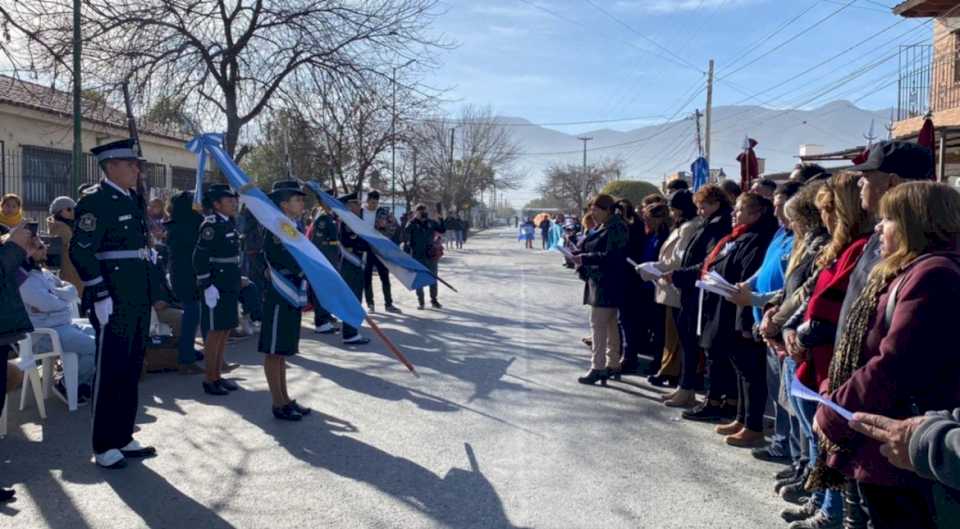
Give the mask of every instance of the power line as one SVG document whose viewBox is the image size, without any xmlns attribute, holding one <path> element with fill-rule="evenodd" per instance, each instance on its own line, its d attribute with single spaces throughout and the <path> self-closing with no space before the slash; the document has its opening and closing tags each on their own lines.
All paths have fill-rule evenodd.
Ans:
<svg viewBox="0 0 960 529">
<path fill-rule="evenodd" d="M 748 55 L 752 52 L 758 49 L 758 47 L 767 42 L 774 37 L 791 24 L 801 18 L 820 4 L 820 0 L 817 0 L 811 4 L 794 16 L 781 24 L 766 36 L 757 41 L 750 44 L 736 57 L 728 62 L 728 68 L 732 67 L 740 60 Z"/>
<path fill-rule="evenodd" d="M 601 124 L 649 120 L 654 119 L 662 119 L 666 117 L 665 115 L 649 115 L 645 116 L 637 116 L 617 118 L 562 122 L 524 123 L 497 123 L 496 125 L 502 127 L 533 127 L 566 126 L 596 124 Z M 404 121 L 410 122 L 435 123 L 454 122 L 459 125 L 484 124 L 488 121 L 462 120 L 438 118 L 411 118 Z"/>
</svg>

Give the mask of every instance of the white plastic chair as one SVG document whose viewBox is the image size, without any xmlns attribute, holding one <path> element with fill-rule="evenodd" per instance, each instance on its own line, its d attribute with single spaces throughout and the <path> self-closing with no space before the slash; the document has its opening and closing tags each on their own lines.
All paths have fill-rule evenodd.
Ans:
<svg viewBox="0 0 960 529">
<path fill-rule="evenodd" d="M 58 334 L 55 330 L 47 328 L 38 328 L 26 338 L 20 342 L 20 368 L 27 373 L 21 391 L 20 411 L 25 408 L 28 386 L 33 386 L 34 395 L 42 418 L 46 418 L 44 401 L 49 395 L 53 380 L 53 369 L 55 360 L 60 357 L 63 367 L 63 380 L 67 395 L 66 403 L 70 411 L 75 411 L 78 406 L 78 383 L 79 365 L 77 353 L 63 351 L 62 345 Z M 45 335 L 49 337 L 52 345 L 52 352 L 33 353 L 33 335 Z M 41 362 L 40 367 L 36 366 L 37 359 Z M 59 399 L 63 400 L 62 396 L 56 393 Z"/>
</svg>

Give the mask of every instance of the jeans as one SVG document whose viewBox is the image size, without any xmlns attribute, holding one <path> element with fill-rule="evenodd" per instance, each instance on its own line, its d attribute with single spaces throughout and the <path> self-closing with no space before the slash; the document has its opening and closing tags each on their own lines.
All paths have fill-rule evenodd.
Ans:
<svg viewBox="0 0 960 529">
<path fill-rule="evenodd" d="M 809 457 L 809 445 L 805 443 L 803 431 L 800 422 L 799 413 L 795 408 L 792 398 L 788 398 L 789 410 L 787 410 L 790 423 L 789 432 L 789 438 L 790 454 L 795 467 L 806 466 L 810 460 Z M 788 356 L 784 359 L 782 368 L 784 372 L 785 380 L 793 380 L 796 376 L 796 362 Z"/>
<path fill-rule="evenodd" d="M 770 348 L 766 348 L 766 360 L 767 368 L 766 372 L 768 396 L 768 402 L 772 403 L 775 418 L 774 427 L 774 433 L 771 437 L 768 451 L 773 455 L 792 456 L 791 447 L 789 443 L 790 425 L 790 417 L 788 412 L 779 401 L 780 383 L 782 375 L 782 367 L 781 362 L 775 351 Z"/>
<path fill-rule="evenodd" d="M 183 311 L 181 323 L 181 332 L 178 343 L 178 363 L 182 365 L 192 364 L 196 362 L 195 341 L 198 327 L 200 323 L 200 301 L 187 301 L 183 303 Z"/>
<path fill-rule="evenodd" d="M 69 324 L 52 327 L 58 334 L 64 351 L 76 353 L 78 357 L 78 384 L 91 386 L 96 368 L 96 346 L 94 329 L 90 324 Z M 49 337 L 43 336 L 37 340 L 36 347 L 40 350 L 51 351 L 52 347 Z"/>
<path fill-rule="evenodd" d="M 809 447 L 809 455 L 811 464 L 816 461 L 819 453 L 818 439 L 812 426 L 818 403 L 791 397 L 791 401 L 797 413 L 804 435 L 805 440 Z M 833 489 L 814 491 L 811 495 L 812 501 L 819 506 L 820 510 L 832 520 L 840 520 L 843 515 L 843 504 L 841 491 Z"/>
</svg>

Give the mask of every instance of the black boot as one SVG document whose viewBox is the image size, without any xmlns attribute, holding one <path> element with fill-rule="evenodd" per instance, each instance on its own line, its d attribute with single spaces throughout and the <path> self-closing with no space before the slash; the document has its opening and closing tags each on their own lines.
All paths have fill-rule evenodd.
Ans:
<svg viewBox="0 0 960 529">
<path fill-rule="evenodd" d="M 607 385 L 608 373 L 606 369 L 592 369 L 585 375 L 577 379 L 580 384 L 592 385 L 599 381 L 603 387 Z"/>
<path fill-rule="evenodd" d="M 861 498 L 858 486 L 856 480 L 847 480 L 843 493 L 844 504 L 843 529 L 867 529 L 869 525 L 869 517 L 866 511 L 861 504 Z"/>
</svg>

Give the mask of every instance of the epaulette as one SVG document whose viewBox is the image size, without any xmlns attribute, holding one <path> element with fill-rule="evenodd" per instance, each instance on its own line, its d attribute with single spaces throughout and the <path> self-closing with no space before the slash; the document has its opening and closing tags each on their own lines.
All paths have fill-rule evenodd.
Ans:
<svg viewBox="0 0 960 529">
<path fill-rule="evenodd" d="M 100 191 L 100 186 L 101 185 L 97 184 L 86 188 L 82 191 L 82 195 L 90 195 Z"/>
<path fill-rule="evenodd" d="M 204 217 L 204 222 L 216 222 L 217 220 L 217 216 L 215 215 L 209 215 Z"/>
</svg>

